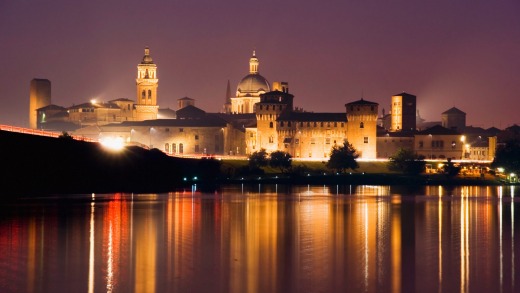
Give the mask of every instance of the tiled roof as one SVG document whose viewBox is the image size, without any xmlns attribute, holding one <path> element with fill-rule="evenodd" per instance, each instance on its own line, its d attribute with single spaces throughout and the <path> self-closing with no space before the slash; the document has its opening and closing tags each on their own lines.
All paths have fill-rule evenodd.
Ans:
<svg viewBox="0 0 520 293">
<path fill-rule="evenodd" d="M 422 131 L 418 132 L 417 135 L 431 135 L 429 134 L 436 135 L 457 135 L 461 134 L 457 131 L 452 129 L 445 128 L 440 125 L 436 125 L 432 127 Z"/>
</svg>

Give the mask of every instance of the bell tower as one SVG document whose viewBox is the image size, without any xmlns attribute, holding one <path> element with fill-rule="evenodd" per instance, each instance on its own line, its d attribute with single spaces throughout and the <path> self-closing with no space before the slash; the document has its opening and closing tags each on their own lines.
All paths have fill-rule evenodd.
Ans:
<svg viewBox="0 0 520 293">
<path fill-rule="evenodd" d="M 153 119 L 157 119 L 157 115 L 159 106 L 157 104 L 157 90 L 158 86 L 157 67 L 154 63 L 150 55 L 150 51 L 148 47 L 145 47 L 144 52 L 144 56 L 140 64 L 138 64 L 137 68 L 136 89 L 137 87 L 136 114 L 135 120 L 139 121 Z"/>
</svg>

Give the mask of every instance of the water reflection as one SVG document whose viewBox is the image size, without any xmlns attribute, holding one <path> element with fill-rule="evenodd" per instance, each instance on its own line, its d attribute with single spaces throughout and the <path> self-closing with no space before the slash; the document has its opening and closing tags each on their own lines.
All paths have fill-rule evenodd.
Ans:
<svg viewBox="0 0 520 293">
<path fill-rule="evenodd" d="M 194 188 L 185 192 L 164 194 L 118 194 L 23 200 L 4 203 L 0 209 L 0 292 L 6 292 L 339 292 L 457 292 L 488 291 L 515 292 L 516 270 L 515 223 L 516 187 L 458 187 L 322 186 L 288 186 L 255 184 L 250 185 L 227 186 L 213 194 L 200 193 Z"/>
</svg>

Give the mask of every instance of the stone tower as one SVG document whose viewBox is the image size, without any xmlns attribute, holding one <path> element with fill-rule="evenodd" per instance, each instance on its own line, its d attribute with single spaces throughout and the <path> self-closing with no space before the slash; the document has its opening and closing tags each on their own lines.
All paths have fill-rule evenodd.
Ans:
<svg viewBox="0 0 520 293">
<path fill-rule="evenodd" d="M 417 111 L 416 102 L 416 96 L 404 92 L 397 95 L 392 96 L 391 113 L 391 131 L 403 131 L 401 130 L 411 131 L 416 130 L 416 115 Z"/>
<path fill-rule="evenodd" d="M 365 159 L 375 159 L 377 154 L 376 150 L 377 128 L 378 104 L 374 102 L 370 102 L 362 99 L 357 101 L 346 104 L 347 126 L 347 140 L 357 150 L 360 155 L 360 158 Z"/>
<path fill-rule="evenodd" d="M 37 113 L 37 109 L 47 106 L 51 104 L 51 82 L 46 79 L 33 79 L 30 83 L 30 90 L 29 113 L 29 128 L 37 129 L 38 122 Z"/>
<path fill-rule="evenodd" d="M 464 131 L 464 130 L 466 126 L 466 113 L 455 107 L 453 107 L 448 110 L 442 113 L 441 116 L 442 126 L 446 128 L 452 129 L 460 131 Z"/>
<path fill-rule="evenodd" d="M 136 114 L 135 120 L 140 121 L 153 119 L 157 119 L 158 110 L 159 106 L 157 104 L 157 90 L 158 86 L 157 67 L 154 63 L 150 55 L 150 51 L 148 47 L 146 47 L 144 56 L 140 64 L 138 64 L 137 68 L 136 89 L 137 87 Z"/>
<path fill-rule="evenodd" d="M 279 149 L 279 142 L 277 128 L 277 119 L 283 111 L 292 111 L 293 107 L 293 100 L 294 96 L 284 91 L 271 91 L 260 96 L 260 102 L 255 104 L 254 106 L 257 122 L 257 138 L 256 140 L 260 146 L 260 148 L 264 148 L 268 152 L 272 152 Z"/>
</svg>

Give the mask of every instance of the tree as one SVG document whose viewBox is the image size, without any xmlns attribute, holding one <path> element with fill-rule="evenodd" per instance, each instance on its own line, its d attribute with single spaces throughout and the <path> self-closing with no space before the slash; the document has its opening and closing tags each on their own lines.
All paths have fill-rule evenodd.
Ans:
<svg viewBox="0 0 520 293">
<path fill-rule="evenodd" d="M 454 177 L 460 173 L 461 168 L 460 166 L 456 166 L 452 161 L 451 158 L 448 158 L 447 161 L 448 162 L 444 164 L 443 169 L 446 176 L 451 177 L 449 178 Z"/>
<path fill-rule="evenodd" d="M 268 158 L 265 148 L 264 150 L 263 148 L 258 151 L 254 152 L 250 155 L 248 156 L 249 160 L 248 164 L 251 169 L 256 169 L 262 167 L 267 166 L 268 162 Z"/>
<path fill-rule="evenodd" d="M 278 168 L 283 174 L 286 171 L 290 170 L 292 165 L 292 156 L 288 153 L 281 151 L 275 151 L 270 154 L 270 156 L 269 165 L 274 168 Z"/>
<path fill-rule="evenodd" d="M 498 148 L 493 161 L 491 165 L 494 168 L 504 168 L 507 172 L 511 172 L 516 173 L 520 172 L 520 141 L 516 140 L 511 140 L 506 142 L 504 146 Z"/>
<path fill-rule="evenodd" d="M 73 138 L 68 132 L 64 131 L 63 130 L 62 134 L 59 135 L 59 137 L 60 139 L 73 140 Z"/>
<path fill-rule="evenodd" d="M 332 169 L 338 172 L 342 173 L 348 169 L 356 170 L 359 166 L 356 160 L 359 156 L 356 149 L 347 141 L 345 141 L 342 146 L 334 146 L 331 151 L 329 160 L 326 165 L 330 169 Z"/>
<path fill-rule="evenodd" d="M 423 156 L 419 156 L 409 149 L 400 148 L 394 155 L 389 158 L 388 169 L 392 171 L 402 172 L 402 173 L 418 175 L 425 170 L 425 162 Z"/>
</svg>

